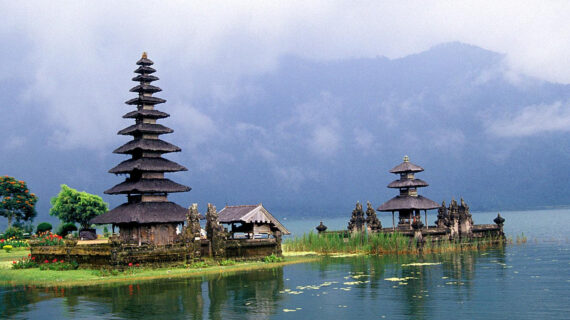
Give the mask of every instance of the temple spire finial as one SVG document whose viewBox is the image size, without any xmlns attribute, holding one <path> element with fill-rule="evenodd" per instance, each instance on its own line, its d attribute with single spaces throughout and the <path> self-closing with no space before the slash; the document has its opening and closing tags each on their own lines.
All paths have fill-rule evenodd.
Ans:
<svg viewBox="0 0 570 320">
<path fill-rule="evenodd" d="M 142 59 L 147 59 L 147 52 L 146 51 L 142 53 Z"/>
<path fill-rule="evenodd" d="M 404 162 L 409 162 L 409 159 L 408 155 L 405 155 L 403 159 Z"/>
</svg>

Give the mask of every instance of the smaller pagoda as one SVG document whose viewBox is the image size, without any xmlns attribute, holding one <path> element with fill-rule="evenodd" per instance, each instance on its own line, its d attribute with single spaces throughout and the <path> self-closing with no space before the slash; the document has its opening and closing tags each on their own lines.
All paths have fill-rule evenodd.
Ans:
<svg viewBox="0 0 570 320">
<path fill-rule="evenodd" d="M 376 209 L 377 211 L 386 212 L 392 212 L 394 229 L 396 228 L 394 218 L 394 213 L 398 211 L 399 215 L 397 228 L 402 229 L 419 229 L 423 227 L 421 219 L 421 211 L 423 210 L 425 214 L 425 222 L 427 227 L 427 210 L 436 209 L 440 207 L 438 203 L 418 194 L 417 189 L 423 187 L 427 187 L 428 183 L 420 179 L 415 178 L 415 173 L 424 171 L 423 168 L 410 162 L 408 156 L 405 156 L 402 163 L 390 170 L 390 172 L 399 175 L 401 179 L 395 180 L 388 185 L 388 188 L 392 188 L 399 189 L 400 193 L 395 197 L 384 203 Z"/>
</svg>

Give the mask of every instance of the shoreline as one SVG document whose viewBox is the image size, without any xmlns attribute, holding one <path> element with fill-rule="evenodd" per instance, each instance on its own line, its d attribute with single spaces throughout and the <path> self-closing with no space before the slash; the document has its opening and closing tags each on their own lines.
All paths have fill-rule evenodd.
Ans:
<svg viewBox="0 0 570 320">
<path fill-rule="evenodd" d="M 11 267 L 6 268 L 9 264 L 4 261 L 0 267 L 0 286 L 10 286 L 63 287 L 87 286 L 113 284 L 128 282 L 133 282 L 150 281 L 160 279 L 191 278 L 214 274 L 229 274 L 246 271 L 250 271 L 275 268 L 287 265 L 317 261 L 323 257 L 321 255 L 307 254 L 294 255 L 290 254 L 284 254 L 284 261 L 268 263 L 260 261 L 254 261 L 238 262 L 234 265 L 224 266 L 212 266 L 201 268 L 176 267 L 147 269 L 143 268 L 134 270 L 132 274 L 128 274 L 122 273 L 118 275 L 100 276 L 97 275 L 98 269 L 82 269 L 63 271 L 41 270 L 37 268 L 23 269 L 11 269 Z M 14 259 L 18 259 L 22 256 L 20 256 Z"/>
</svg>

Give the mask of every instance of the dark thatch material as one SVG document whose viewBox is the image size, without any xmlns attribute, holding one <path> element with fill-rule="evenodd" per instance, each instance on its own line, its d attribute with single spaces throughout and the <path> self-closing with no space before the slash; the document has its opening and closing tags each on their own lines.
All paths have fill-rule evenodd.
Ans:
<svg viewBox="0 0 570 320">
<path fill-rule="evenodd" d="M 279 230 L 282 234 L 287 235 L 291 233 L 272 215 L 260 204 L 258 205 L 225 206 L 219 213 L 219 223 L 247 223 L 270 224 Z"/>
<path fill-rule="evenodd" d="M 132 78 L 133 81 L 135 81 L 149 83 L 154 81 L 159 80 L 159 78 L 153 75 L 138 75 Z"/>
<path fill-rule="evenodd" d="M 154 158 L 148 158 L 144 158 L 136 159 L 130 159 L 122 162 L 115 167 L 109 170 L 109 173 L 119 174 L 130 173 L 136 170 L 144 172 L 170 172 L 187 171 L 187 168 L 177 163 L 160 157 Z"/>
<path fill-rule="evenodd" d="M 180 152 L 181 150 L 180 148 L 174 145 L 159 139 L 136 139 L 129 142 L 113 151 L 113 153 L 122 154 L 132 154 L 136 152 L 145 151 L 157 152 L 161 153 Z"/>
<path fill-rule="evenodd" d="M 154 64 L 154 62 L 146 57 L 144 54 L 143 57 L 136 62 L 137 65 L 149 66 Z"/>
<path fill-rule="evenodd" d="M 396 180 L 392 182 L 388 185 L 388 188 L 410 188 L 427 187 L 428 183 L 420 179 L 407 179 L 405 180 Z"/>
<path fill-rule="evenodd" d="M 125 135 L 131 135 L 148 133 L 151 134 L 165 134 L 174 132 L 169 128 L 159 124 L 152 124 L 140 123 L 128 127 L 119 131 L 118 134 Z"/>
<path fill-rule="evenodd" d="M 162 91 L 162 89 L 156 86 L 145 84 L 140 84 L 142 85 L 138 85 L 130 89 L 130 92 L 147 93 L 154 93 Z"/>
<path fill-rule="evenodd" d="M 155 72 L 157 71 L 153 68 L 149 66 L 145 66 L 141 65 L 134 71 L 135 73 L 144 74 L 150 74 Z"/>
<path fill-rule="evenodd" d="M 170 116 L 169 114 L 161 111 L 155 110 L 139 109 L 141 110 L 138 110 L 132 111 L 124 115 L 123 118 L 140 118 L 157 119 L 166 118 Z"/>
<path fill-rule="evenodd" d="M 187 210 L 179 205 L 172 202 L 140 202 L 138 203 L 125 203 L 89 221 L 94 224 L 120 224 L 137 223 L 141 224 L 156 223 L 180 223 L 185 222 Z"/>
<path fill-rule="evenodd" d="M 129 105 L 154 105 L 164 103 L 166 102 L 166 100 L 161 98 L 150 96 L 142 96 L 140 95 L 136 98 L 134 98 L 127 101 L 125 103 Z"/>
<path fill-rule="evenodd" d="M 400 164 L 389 171 L 391 173 L 396 173 L 415 172 L 420 172 L 425 170 L 421 167 L 410 162 L 406 161 L 405 161 Z"/>
<path fill-rule="evenodd" d="M 174 182 L 168 179 L 142 179 L 134 181 L 128 179 L 123 182 L 104 192 L 106 194 L 131 194 L 154 193 L 163 193 L 186 192 L 191 190 L 191 188 Z"/>
<path fill-rule="evenodd" d="M 383 204 L 376 209 L 379 211 L 396 211 L 408 209 L 428 210 L 433 209 L 439 208 L 441 205 L 429 199 L 419 195 L 417 196 L 402 195 L 398 195 Z"/>
</svg>

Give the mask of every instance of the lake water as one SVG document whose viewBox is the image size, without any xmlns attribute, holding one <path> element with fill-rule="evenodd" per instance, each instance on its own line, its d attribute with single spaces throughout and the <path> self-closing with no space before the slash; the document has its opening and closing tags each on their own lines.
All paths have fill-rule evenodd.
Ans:
<svg viewBox="0 0 570 320">
<path fill-rule="evenodd" d="M 139 282 L 117 285 L 65 288 L 0 287 L 0 318 L 29 319 L 111 319 L 134 318 L 187 319 L 307 319 L 311 318 L 328 319 L 360 318 L 383 319 L 567 319 L 570 312 L 570 248 L 567 229 L 570 225 L 570 209 L 500 213 L 506 218 L 505 231 L 514 238 L 524 232 L 528 240 L 526 244 L 513 244 L 502 248 L 439 255 L 326 258 L 318 262 L 293 265 L 265 270 L 194 278 Z M 308 231 L 318 224 L 318 220 L 286 221 L 286 226 L 296 234 Z M 497 213 L 472 213 L 476 223 L 490 223 Z M 345 228 L 348 219 L 330 219 L 324 223 L 334 229 Z M 380 217 L 385 227 L 391 225 L 391 215 Z M 409 265 L 414 263 L 429 263 L 422 265 Z"/>
</svg>

